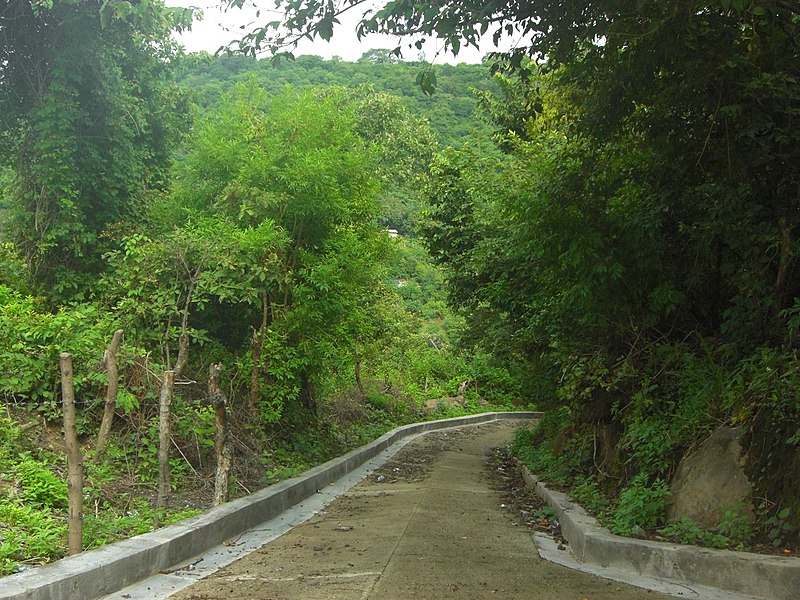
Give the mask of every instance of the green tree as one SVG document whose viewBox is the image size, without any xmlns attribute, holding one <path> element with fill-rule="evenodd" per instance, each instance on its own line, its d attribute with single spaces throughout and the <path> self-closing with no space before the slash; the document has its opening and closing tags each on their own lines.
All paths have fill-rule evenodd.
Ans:
<svg viewBox="0 0 800 600">
<path fill-rule="evenodd" d="M 497 254 L 506 271 L 486 275 L 497 301 L 536 311 L 562 306 L 557 323 L 591 326 L 599 339 L 637 337 L 639 326 L 681 335 L 696 330 L 705 335 L 729 335 L 745 346 L 782 339 L 785 324 L 780 315 L 792 306 L 799 286 L 791 276 L 796 260 L 798 149 L 796 122 L 798 65 L 797 34 L 800 9 L 786 2 L 674 1 L 653 6 L 616 4 L 607 1 L 525 6 L 494 2 L 477 5 L 455 0 L 444 4 L 392 2 L 364 17 L 358 31 L 439 37 L 455 51 L 491 30 L 497 38 L 519 36 L 523 44 L 496 67 L 522 74 L 522 88 L 506 82 L 503 99 L 492 108 L 506 150 L 518 156 L 517 171 L 533 177 L 533 190 L 507 169 L 501 170 L 515 192 L 498 196 L 512 199 L 487 222 L 472 217 L 476 186 L 455 183 L 452 202 L 436 200 L 435 212 L 452 223 L 446 228 L 453 244 L 471 244 L 484 254 L 463 269 L 464 275 L 490 272 L 491 252 L 468 228 L 493 230 L 493 224 L 508 218 L 508 230 L 519 232 L 522 251 Z M 338 13 L 363 5 L 357 0 L 333 6 L 322 2 L 298 0 L 283 3 L 286 17 L 274 36 L 260 36 L 281 47 L 302 34 L 330 37 Z M 546 292 L 539 302 L 530 301 L 536 294 L 517 293 L 553 288 L 568 273 L 567 294 Z M 439 248 L 454 261 L 469 254 L 464 248 Z M 503 272 L 515 272 L 521 285 L 502 286 Z M 537 232 L 548 243 L 533 241 L 524 231 Z M 540 67 L 526 59 L 547 57 Z M 518 266 L 527 258 L 530 269 Z M 477 287 L 487 293 L 486 281 Z"/>
<path fill-rule="evenodd" d="M 783 0 L 761 0 L 754 2 L 739 0 L 674 0 L 654 6 L 604 0 L 587 0 L 554 6 L 547 3 L 511 3 L 501 0 L 477 3 L 466 0 L 450 0 L 446 2 L 413 2 L 406 0 L 379 3 L 378 8 L 364 0 L 348 0 L 337 4 L 316 0 L 285 0 L 280 3 L 284 11 L 284 19 L 258 27 L 237 43 L 238 49 L 252 52 L 265 48 L 277 52 L 293 48 L 304 37 L 331 39 L 342 13 L 363 8 L 362 18 L 357 27 L 358 36 L 379 33 L 408 38 L 393 51 L 421 46 L 421 39 L 436 38 L 443 42 L 445 47 L 457 55 L 462 46 L 477 46 L 482 36 L 490 35 L 496 43 L 505 38 L 515 42 L 515 49 L 509 55 L 515 67 L 523 67 L 523 57 L 547 58 L 552 65 L 558 65 L 595 51 L 601 54 L 630 51 L 639 41 L 672 29 L 672 33 L 693 25 L 693 18 L 703 19 L 703 15 L 723 13 L 747 20 L 763 18 L 778 26 L 789 24 L 800 11 L 796 6 Z M 231 1 L 230 6 L 241 6 L 241 2 Z"/>
<path fill-rule="evenodd" d="M 127 246 L 112 256 L 116 272 L 109 289 L 124 291 L 120 306 L 134 320 L 155 331 L 165 331 L 163 346 L 175 350 L 184 331 L 196 343 L 212 337 L 238 355 L 249 374 L 240 383 L 254 406 L 260 402 L 265 419 L 272 421 L 297 402 L 308 411 L 315 411 L 314 383 L 337 372 L 336 364 L 355 364 L 358 340 L 371 336 L 370 307 L 380 297 L 383 257 L 388 239 L 375 223 L 376 156 L 358 136 L 356 111 L 341 91 L 296 91 L 289 89 L 272 98 L 253 85 L 236 89 L 218 110 L 199 122 L 182 161 L 176 165 L 172 190 L 150 204 L 146 238 L 136 234 L 128 239 Z M 144 298 L 155 293 L 165 297 L 154 314 Z"/>
<path fill-rule="evenodd" d="M 252 306 L 259 305 L 268 282 L 278 275 L 279 255 L 285 243 L 282 232 L 270 221 L 265 221 L 254 227 L 241 228 L 222 215 L 197 215 L 170 230 L 131 234 L 125 239 L 121 249 L 110 252 L 106 256 L 110 269 L 103 281 L 107 296 L 114 300 L 114 310 L 123 318 L 123 325 L 130 336 L 146 347 L 159 347 L 162 364 L 180 374 L 186 366 L 190 342 L 210 342 L 209 333 L 197 317 L 211 305 L 225 303 Z M 214 333 L 219 337 L 219 327 Z"/>
<path fill-rule="evenodd" d="M 180 100 L 167 82 L 167 69 L 176 52 L 169 32 L 189 17 L 183 10 L 165 9 L 161 2 L 113 2 L 54 0 L 47 2 L 9 0 L 0 4 L 0 34 L 4 42 L 0 49 L 0 157 L 16 171 L 9 193 L 15 236 L 35 279 L 62 297 L 85 292 L 86 280 L 101 269 L 101 248 L 107 241 L 100 236 L 109 225 L 134 214 L 137 200 L 147 190 L 164 186 L 172 141 L 178 128 L 177 112 Z"/>
<path fill-rule="evenodd" d="M 375 90 L 371 87 L 360 86 L 344 94 L 354 106 L 357 122 L 356 131 L 359 137 L 367 143 L 375 146 L 378 155 L 377 172 L 384 186 L 379 200 L 379 213 L 382 223 L 405 234 L 414 233 L 422 207 L 420 192 L 427 178 L 428 169 L 437 145 L 435 137 L 426 119 L 412 116 L 403 98 Z"/>
</svg>

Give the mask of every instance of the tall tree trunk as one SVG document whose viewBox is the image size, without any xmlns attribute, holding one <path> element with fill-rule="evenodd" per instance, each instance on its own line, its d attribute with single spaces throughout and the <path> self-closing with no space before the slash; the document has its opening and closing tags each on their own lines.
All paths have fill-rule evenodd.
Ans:
<svg viewBox="0 0 800 600">
<path fill-rule="evenodd" d="M 358 339 L 355 342 L 355 363 L 354 367 L 355 371 L 355 378 L 357 386 L 361 395 L 365 397 L 365 388 L 364 388 L 361 376 L 361 357 L 359 352 L 359 348 Z"/>
<path fill-rule="evenodd" d="M 64 419 L 64 432 L 67 457 L 68 481 L 68 552 L 70 556 L 82 552 L 83 506 L 83 469 L 82 458 L 77 435 L 75 402 L 74 393 L 72 359 L 69 353 L 60 353 L 60 362 Z"/>
<path fill-rule="evenodd" d="M 791 248 L 791 230 L 785 217 L 779 218 L 779 228 L 781 236 L 780 250 L 778 271 L 775 284 L 776 304 L 776 310 L 781 311 L 784 307 L 789 276 L 792 255 Z"/>
<path fill-rule="evenodd" d="M 270 306 L 269 295 L 265 292 L 262 296 L 262 320 L 260 328 L 253 336 L 251 344 L 251 352 L 253 367 L 251 373 L 248 398 L 248 410 L 251 414 L 255 414 L 259 398 L 259 382 L 261 375 L 262 368 L 261 363 L 264 341 L 270 322 L 269 316 Z"/>
<path fill-rule="evenodd" d="M 96 463 L 101 463 L 114 417 L 118 392 L 119 377 L 116 357 L 122 338 L 123 330 L 119 329 L 114 334 L 112 340 L 104 354 L 104 361 L 108 378 L 108 383 L 106 393 L 104 412 L 97 440 L 94 459 Z"/>
<path fill-rule="evenodd" d="M 179 339 L 179 350 L 174 369 L 174 376 L 179 379 L 188 361 L 189 341 L 188 333 L 186 329 L 187 325 L 186 320 L 184 320 L 181 333 Z"/>
<path fill-rule="evenodd" d="M 170 494 L 170 483 L 169 450 L 171 439 L 170 429 L 171 409 L 174 381 L 174 371 L 164 371 L 159 403 L 159 480 L 157 501 L 155 515 L 155 525 L 159 526 L 163 511 L 167 508 Z"/>
<path fill-rule="evenodd" d="M 313 387 L 311 383 L 309 375 L 305 372 L 300 374 L 300 391 L 299 395 L 302 406 L 314 416 L 317 417 L 317 407 L 313 392 Z"/>
<path fill-rule="evenodd" d="M 228 501 L 229 497 L 229 474 L 232 464 L 232 451 L 229 441 L 229 430 L 226 412 L 227 399 L 221 390 L 219 383 L 220 376 L 223 368 L 221 364 L 213 364 L 210 368 L 210 373 L 208 390 L 210 402 L 214 406 L 216 431 L 215 446 L 215 451 L 217 462 L 213 505 L 217 506 Z"/>
</svg>

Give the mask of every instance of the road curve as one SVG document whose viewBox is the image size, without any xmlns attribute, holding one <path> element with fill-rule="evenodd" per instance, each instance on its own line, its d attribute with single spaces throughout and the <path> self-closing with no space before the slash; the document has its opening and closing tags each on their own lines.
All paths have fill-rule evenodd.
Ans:
<svg viewBox="0 0 800 600">
<path fill-rule="evenodd" d="M 515 422 L 502 421 L 427 434 L 409 443 L 394 458 L 305 523 L 197 583 L 169 597 L 173 600 L 312 600 L 320 599 L 373 600 L 469 598 L 474 599 L 493 598 L 539 600 L 625 600 L 669 598 L 663 595 L 567 569 L 540 559 L 529 531 L 514 526 L 497 493 L 491 489 L 484 465 L 488 449 L 509 441 Z"/>
</svg>

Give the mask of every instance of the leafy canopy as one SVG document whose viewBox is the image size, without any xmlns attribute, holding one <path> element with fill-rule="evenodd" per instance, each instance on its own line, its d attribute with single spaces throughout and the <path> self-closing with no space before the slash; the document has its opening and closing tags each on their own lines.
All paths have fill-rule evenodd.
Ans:
<svg viewBox="0 0 800 600">
<path fill-rule="evenodd" d="M 615 52 L 629 48 L 660 30 L 691 25 L 692 20 L 713 13 L 731 14 L 747 19 L 768 19 L 774 23 L 788 24 L 800 11 L 796 4 L 785 0 L 671 0 L 666 2 L 648 3 L 613 0 L 586 0 L 575 2 L 532 1 L 528 2 L 453 0 L 446 2 L 420 2 L 409 0 L 396 0 L 374 3 L 367 0 L 346 0 L 336 3 L 325 0 L 277 0 L 276 5 L 284 11 L 284 19 L 259 26 L 238 42 L 232 42 L 229 47 L 250 54 L 269 49 L 274 55 L 292 48 L 304 37 L 330 40 L 341 15 L 349 11 L 361 11 L 361 19 L 357 27 L 359 38 L 374 32 L 408 38 L 391 52 L 400 56 L 405 48 L 421 48 L 423 40 L 433 37 L 443 42 L 445 48 L 457 55 L 463 45 L 477 47 L 481 37 L 490 35 L 496 46 L 503 40 L 510 41 L 515 47 L 508 55 L 514 68 L 523 68 L 523 57 L 530 56 L 557 65 L 592 52 Z M 228 6 L 243 6 L 243 0 L 229 0 Z"/>
</svg>

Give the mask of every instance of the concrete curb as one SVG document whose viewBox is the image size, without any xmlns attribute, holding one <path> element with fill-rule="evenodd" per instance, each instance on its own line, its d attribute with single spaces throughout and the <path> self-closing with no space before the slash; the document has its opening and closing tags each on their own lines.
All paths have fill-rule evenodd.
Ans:
<svg viewBox="0 0 800 600">
<path fill-rule="evenodd" d="M 516 413 L 490 413 L 412 424 L 388 432 L 373 442 L 309 470 L 301 476 L 268 487 L 253 494 L 209 510 L 200 515 L 153 532 L 111 544 L 34 569 L 0 579 L 0 600 L 91 600 L 114 592 L 157 573 L 186 561 L 276 516 L 340 478 L 403 438 L 420 433 L 505 419 L 539 418 L 543 413 L 521 412 Z"/>
<path fill-rule="evenodd" d="M 688 586 L 697 585 L 768 600 L 796 600 L 800 591 L 800 558 L 762 555 L 753 553 L 710 549 L 692 546 L 634 539 L 618 536 L 601 527 L 582 507 L 571 502 L 566 494 L 549 489 L 524 466 L 520 464 L 524 480 L 557 512 L 563 537 L 567 540 L 576 559 L 581 562 L 632 574 L 650 577 Z"/>
</svg>

